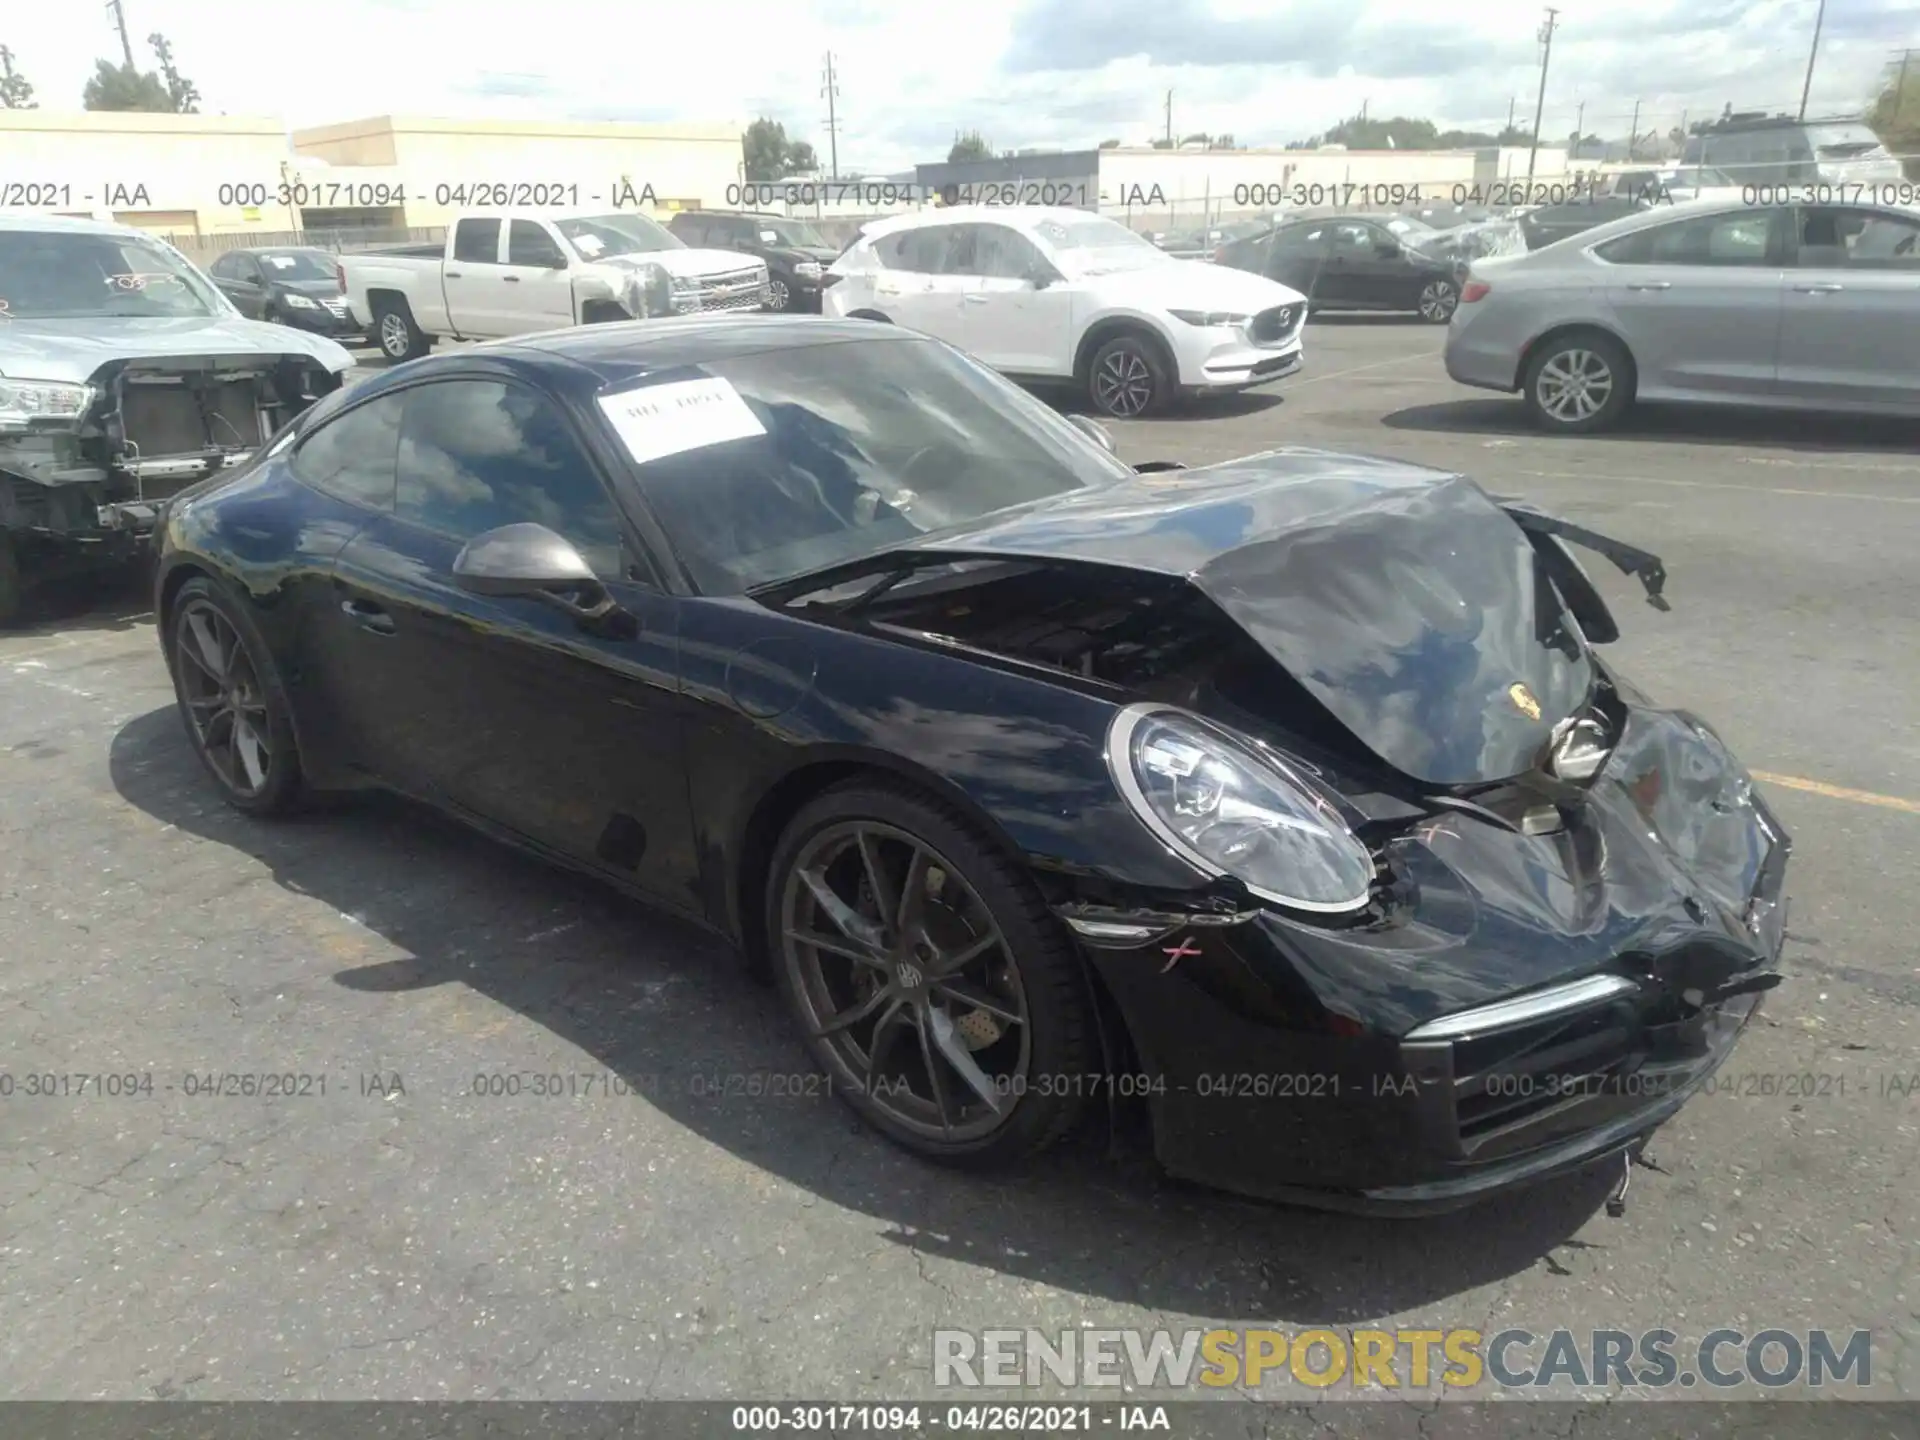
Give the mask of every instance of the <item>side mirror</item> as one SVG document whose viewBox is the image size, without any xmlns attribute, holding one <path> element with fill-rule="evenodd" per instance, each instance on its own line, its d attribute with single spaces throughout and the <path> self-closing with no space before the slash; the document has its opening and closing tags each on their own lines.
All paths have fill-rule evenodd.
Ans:
<svg viewBox="0 0 1920 1440">
<path fill-rule="evenodd" d="M 1099 423 L 1084 415 L 1074 414 L 1067 417 L 1069 422 L 1109 453 L 1116 453 L 1116 446 L 1109 432 Z"/>
<path fill-rule="evenodd" d="M 565 270 L 569 268 L 569 262 L 564 253 L 556 253 L 549 258 L 548 268 L 555 270 Z"/>
<path fill-rule="evenodd" d="M 1035 290 L 1043 290 L 1049 287 L 1054 281 L 1054 274 L 1051 268 L 1042 263 L 1037 263 L 1028 270 L 1026 277 Z"/>
<path fill-rule="evenodd" d="M 515 523 L 482 533 L 466 543 L 454 561 L 452 573 L 457 585 L 471 593 L 490 596 L 530 597 L 546 600 L 582 617 L 608 611 L 612 603 L 588 563 L 570 542 L 543 526 L 532 523 Z"/>
</svg>

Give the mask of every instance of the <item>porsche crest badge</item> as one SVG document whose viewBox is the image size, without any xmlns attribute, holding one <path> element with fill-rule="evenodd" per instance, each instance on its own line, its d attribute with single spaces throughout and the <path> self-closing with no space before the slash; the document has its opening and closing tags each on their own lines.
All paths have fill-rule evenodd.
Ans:
<svg viewBox="0 0 1920 1440">
<path fill-rule="evenodd" d="M 1524 683 L 1516 682 L 1510 686 L 1507 693 L 1515 707 L 1532 720 L 1540 719 L 1542 711 L 1539 703 L 1531 691 Z"/>
</svg>

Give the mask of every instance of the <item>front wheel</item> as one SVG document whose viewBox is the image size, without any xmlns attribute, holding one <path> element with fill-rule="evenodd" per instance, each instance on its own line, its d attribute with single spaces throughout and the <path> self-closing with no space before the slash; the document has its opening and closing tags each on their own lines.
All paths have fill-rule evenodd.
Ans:
<svg viewBox="0 0 1920 1440">
<path fill-rule="evenodd" d="M 1452 280 L 1436 279 L 1426 283 L 1420 291 L 1416 308 L 1423 321 L 1434 324 L 1445 324 L 1449 323 L 1459 303 L 1460 293 L 1458 286 Z"/>
<path fill-rule="evenodd" d="M 1578 332 L 1546 342 L 1529 360 L 1523 382 L 1524 400 L 1531 419 L 1541 429 L 1561 433 L 1591 433 L 1613 425 L 1631 402 L 1632 378 L 1631 363 L 1623 347 L 1606 335 Z"/>
<path fill-rule="evenodd" d="M 769 282 L 767 309 L 777 312 L 787 312 L 792 304 L 791 291 L 786 281 L 778 276 L 773 276 Z"/>
<path fill-rule="evenodd" d="M 1065 934 L 1021 869 L 946 807 L 889 783 L 855 783 L 816 797 L 791 821 L 774 857 L 766 896 L 767 928 L 777 979 L 811 1052 L 850 1107 L 894 1141 L 931 1160 L 983 1169 L 1039 1153 L 1071 1129 L 1092 1086 L 1093 1037 L 1084 974 Z"/>
<path fill-rule="evenodd" d="M 1088 393 L 1093 406 L 1103 414 L 1120 419 L 1134 419 L 1163 409 L 1172 395 L 1173 383 L 1158 349 L 1142 336 L 1130 334 L 1105 342 L 1094 355 L 1089 368 Z"/>
</svg>

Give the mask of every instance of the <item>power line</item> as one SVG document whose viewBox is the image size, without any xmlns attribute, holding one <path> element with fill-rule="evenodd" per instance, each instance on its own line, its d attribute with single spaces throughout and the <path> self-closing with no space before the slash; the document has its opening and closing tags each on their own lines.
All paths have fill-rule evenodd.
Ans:
<svg viewBox="0 0 1920 1440">
<path fill-rule="evenodd" d="M 837 180 L 837 136 L 839 128 L 836 105 L 838 90 L 832 53 L 828 52 L 825 57 L 824 83 L 821 92 L 828 104 L 828 117 L 826 123 L 830 147 L 830 178 Z"/>
</svg>

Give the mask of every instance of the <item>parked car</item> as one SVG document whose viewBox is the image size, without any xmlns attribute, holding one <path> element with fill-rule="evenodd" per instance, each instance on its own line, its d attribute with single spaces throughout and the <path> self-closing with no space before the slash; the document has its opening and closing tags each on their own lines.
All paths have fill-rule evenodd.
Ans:
<svg viewBox="0 0 1920 1440">
<path fill-rule="evenodd" d="M 338 256 L 318 248 L 238 248 L 221 253 L 207 268 L 208 277 L 244 316 L 356 342 L 365 340 L 368 327 L 355 320 L 348 305 Z"/>
<path fill-rule="evenodd" d="M 824 308 L 829 315 L 897 323 L 958 345 L 1005 374 L 1031 380 L 1075 383 L 1102 414 L 1126 418 L 1156 412 L 1183 394 L 1229 393 L 1276 381 L 1300 367 L 1305 306 L 1301 294 L 1268 280 L 1169 255 L 1114 220 L 1069 208 L 960 206 L 879 221 L 833 264 Z"/>
<path fill-rule="evenodd" d="M 199 477 L 246 462 L 257 447 L 319 397 L 335 390 L 354 361 L 345 349 L 323 336 L 246 319 L 177 249 L 134 228 L 94 221 L 15 212 L 0 216 L 0 624 L 15 616 L 28 583 L 74 567 L 122 564 L 143 553 L 163 499 Z"/>
<path fill-rule="evenodd" d="M 1920 210 L 1868 205 L 1754 207 L 1726 201 L 1698 201 L 1639 213 L 1548 249 L 1474 264 L 1444 348 L 1447 371 L 1461 383 L 1521 394 L 1535 423 L 1553 432 L 1586 432 L 1610 426 L 1635 399 L 1920 417 Z"/>
<path fill-rule="evenodd" d="M 1653 203 L 1675 203 L 1707 198 L 1736 200 L 1741 198 L 1742 185 L 1726 173 L 1711 167 L 1668 165 L 1621 171 L 1598 178 L 1591 193 L 1606 198 L 1643 198 Z"/>
<path fill-rule="evenodd" d="M 688 211 L 675 214 L 668 223 L 669 230 L 689 246 L 737 251 L 756 256 L 767 264 L 769 275 L 768 310 L 819 312 L 825 269 L 840 251 L 806 222 L 773 215 L 729 212 Z"/>
<path fill-rule="evenodd" d="M 1880 137 L 1858 116 L 1808 120 L 1750 112 L 1725 119 L 1688 138 L 1683 149 L 1683 165 L 1712 165 L 1742 187 L 1785 184 L 1898 185 L 1906 178 L 1899 159 L 1890 154 Z"/>
<path fill-rule="evenodd" d="M 1364 310 L 1411 311 L 1430 323 L 1445 324 L 1459 297 L 1463 263 L 1425 248 L 1439 233 L 1407 217 L 1331 216 L 1283 224 L 1261 243 L 1227 247 L 1222 264 L 1248 267 L 1305 295 L 1314 311 Z"/>
<path fill-rule="evenodd" d="M 1624 685 L 1597 652 L 1619 629 L 1569 547 L 1591 549 L 1661 593 L 1657 559 L 1434 470 L 1304 447 L 1202 469 L 1131 471 L 1091 421 L 1069 422 L 957 350 L 899 327 L 795 317 L 719 317 L 573 329 L 423 360 L 322 402 L 243 480 L 205 485 L 168 510 L 156 591 L 158 628 L 188 741 L 229 803 L 256 816 L 288 810 L 304 792 L 388 785 L 719 931 L 774 981 L 831 1089 L 881 1133 L 924 1157 L 978 1167 L 1029 1157 L 1073 1131 L 1092 1095 L 1143 1097 L 1161 1161 L 1191 1180 L 1337 1208 L 1418 1213 L 1628 1155 L 1722 1064 L 1778 970 L 1788 840 L 1742 766 L 1707 726 Z"/>
<path fill-rule="evenodd" d="M 395 247 L 342 256 L 342 281 L 355 322 L 371 328 L 382 351 L 395 362 L 425 355 L 437 338 L 478 339 L 509 337 L 563 326 L 707 311 L 764 309 L 769 299 L 769 272 L 765 262 L 730 251 L 690 248 L 667 229 L 636 211 L 608 213 L 488 210 L 465 213 L 450 228 L 443 244 Z"/>
<path fill-rule="evenodd" d="M 1531 250 L 1542 248 L 1620 218 L 1640 213 L 1659 203 L 1647 192 L 1622 194 L 1589 194 L 1561 203 L 1527 208 L 1517 217 L 1527 248 Z"/>
</svg>

